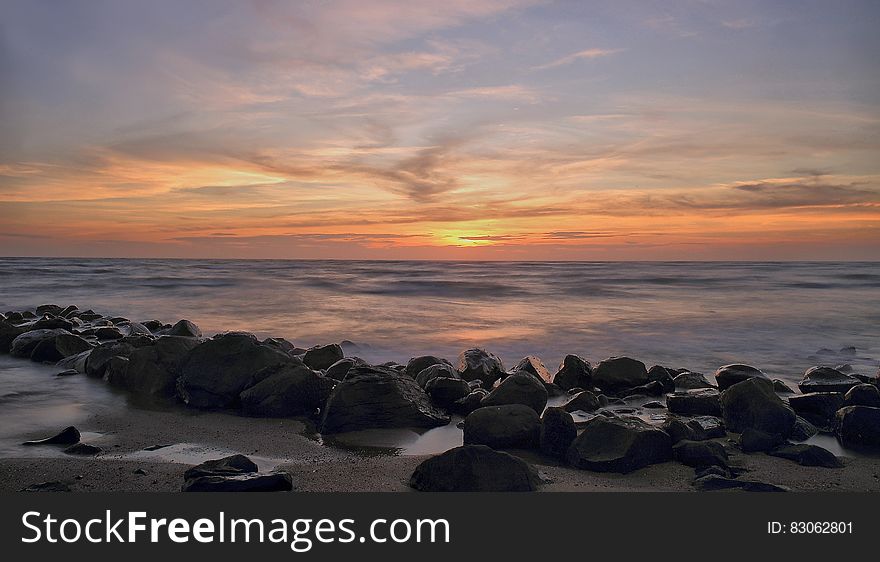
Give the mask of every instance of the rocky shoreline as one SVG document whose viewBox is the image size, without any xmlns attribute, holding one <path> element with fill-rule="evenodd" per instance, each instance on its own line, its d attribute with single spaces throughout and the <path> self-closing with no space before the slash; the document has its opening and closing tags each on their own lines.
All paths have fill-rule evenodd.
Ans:
<svg viewBox="0 0 880 562">
<path fill-rule="evenodd" d="M 629 357 L 607 358 L 594 365 L 578 355 L 568 355 L 554 374 L 537 357 L 525 357 L 509 371 L 490 351 L 466 349 L 454 364 L 443 357 L 420 356 L 401 364 L 371 365 L 356 357 L 347 357 L 340 343 L 302 349 L 281 338 L 258 339 L 247 332 L 226 332 L 207 339 L 193 322 L 132 321 L 70 306 L 43 305 L 35 309 L 0 313 L 0 352 L 58 366 L 58 375 L 94 377 L 136 396 L 182 404 L 193 410 L 231 412 L 254 418 L 309 419 L 322 435 L 381 428 L 427 429 L 446 425 L 460 416 L 464 445 L 421 461 L 408 475 L 409 487 L 425 491 L 529 491 L 553 487 L 540 467 L 565 467 L 566 479 L 575 474 L 629 474 L 671 464 L 690 467 L 689 485 L 698 490 L 786 491 L 786 479 L 770 482 L 751 477 L 742 459 L 758 455 L 792 466 L 840 469 L 849 462 L 806 440 L 820 433 L 834 436 L 846 448 L 874 454 L 880 452 L 880 382 L 877 377 L 843 372 L 843 368 L 811 366 L 796 390 L 748 365 L 722 365 L 711 378 L 685 369 L 651 366 Z M 281 470 L 259 472 L 252 461 L 238 454 L 189 469 L 183 479 L 183 490 L 258 491 L 299 489 L 297 475 Z M 80 433 L 73 426 L 32 446 L 64 446 L 68 455 L 88 458 L 101 457 L 101 448 L 80 441 Z M 52 489 L 51 481 L 34 489 Z"/>
</svg>

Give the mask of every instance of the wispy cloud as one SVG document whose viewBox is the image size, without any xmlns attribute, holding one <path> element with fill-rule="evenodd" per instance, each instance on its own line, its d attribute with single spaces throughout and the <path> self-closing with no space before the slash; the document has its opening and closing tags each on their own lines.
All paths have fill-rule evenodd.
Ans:
<svg viewBox="0 0 880 562">
<path fill-rule="evenodd" d="M 590 60 L 609 56 L 623 51 L 625 49 L 612 49 L 592 48 L 579 51 L 559 58 L 544 64 L 532 67 L 532 70 L 543 70 L 568 65 L 581 60 Z"/>
</svg>

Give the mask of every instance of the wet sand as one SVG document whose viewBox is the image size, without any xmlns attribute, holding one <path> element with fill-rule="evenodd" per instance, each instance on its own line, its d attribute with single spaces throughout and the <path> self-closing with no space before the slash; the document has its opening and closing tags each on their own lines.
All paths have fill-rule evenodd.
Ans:
<svg viewBox="0 0 880 562">
<path fill-rule="evenodd" d="M 288 419 L 247 418 L 220 412 L 195 412 L 176 407 L 158 410 L 130 408 L 122 412 L 95 413 L 77 426 L 87 437 L 82 441 L 100 446 L 104 451 L 98 457 L 82 458 L 61 454 L 62 448 L 37 451 L 38 456 L 15 455 L 0 459 L 0 491 L 16 491 L 36 483 L 58 481 L 68 484 L 73 491 L 179 491 L 186 468 L 204 460 L 235 452 L 250 456 L 264 470 L 279 468 L 291 472 L 296 491 L 412 491 L 406 484 L 413 470 L 426 456 L 397 455 L 380 449 L 354 448 L 348 449 L 322 444 L 307 422 Z M 747 469 L 743 478 L 783 485 L 795 491 L 880 491 L 880 458 L 843 457 L 844 467 L 839 469 L 800 466 L 790 461 L 761 454 L 741 454 L 725 439 L 720 439 L 732 453 L 731 465 Z M 626 475 L 596 473 L 568 468 L 530 451 L 512 451 L 534 464 L 547 481 L 540 489 L 551 492 L 630 491 L 692 491 L 693 469 L 675 462 L 651 466 Z M 153 451 L 144 450 L 155 445 L 170 445 Z M 32 434 L 26 438 L 40 438 L 44 434 Z"/>
</svg>

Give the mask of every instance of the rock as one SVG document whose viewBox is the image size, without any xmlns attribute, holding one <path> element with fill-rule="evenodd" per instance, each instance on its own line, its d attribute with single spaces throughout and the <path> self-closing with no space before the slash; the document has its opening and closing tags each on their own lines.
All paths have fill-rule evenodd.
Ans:
<svg viewBox="0 0 880 562">
<path fill-rule="evenodd" d="M 699 434 L 690 426 L 677 417 L 669 417 L 658 427 L 669 435 L 673 444 L 677 443 L 684 440 L 696 441 L 703 435 Z"/>
<path fill-rule="evenodd" d="M 488 391 L 482 388 L 473 390 L 466 396 L 456 401 L 451 407 L 452 412 L 459 415 L 465 416 L 482 406 L 482 400 L 488 395 Z"/>
<path fill-rule="evenodd" d="M 78 307 L 75 305 L 69 305 L 59 312 L 58 315 L 64 318 L 69 318 L 75 316 L 75 313 L 78 312 Z"/>
<path fill-rule="evenodd" d="M 239 454 L 235 454 L 219 459 L 209 460 L 188 469 L 184 474 L 184 479 L 188 480 L 206 476 L 226 476 L 255 473 L 258 472 L 258 466 L 246 456 Z"/>
<path fill-rule="evenodd" d="M 860 384 L 851 388 L 846 394 L 844 398 L 844 406 L 859 406 L 880 407 L 880 389 L 874 385 L 868 384 Z"/>
<path fill-rule="evenodd" d="M 794 394 L 795 391 L 791 388 L 783 381 L 779 379 L 773 379 L 774 390 L 778 393 L 789 394 Z"/>
<path fill-rule="evenodd" d="M 9 353 L 12 342 L 14 339 L 30 330 L 30 328 L 25 326 L 19 326 L 8 320 L 0 320 L 0 353 Z"/>
<path fill-rule="evenodd" d="M 793 441 L 797 442 L 804 441 L 818 434 L 819 430 L 811 423 L 805 419 L 797 415 L 795 424 L 788 438 Z"/>
<path fill-rule="evenodd" d="M 337 381 L 323 376 L 305 366 L 287 363 L 267 367 L 254 375 L 253 384 L 249 386 L 239 395 L 242 411 L 245 415 L 275 417 L 305 416 L 314 414 L 323 407 Z"/>
<path fill-rule="evenodd" d="M 103 343 L 92 349 L 85 363 L 85 373 L 91 377 L 103 377 L 110 361 L 114 357 L 127 357 L 138 347 L 146 345 L 153 345 L 153 340 L 141 340 L 137 338 L 129 338 L 127 337 L 120 340 L 111 342 Z"/>
<path fill-rule="evenodd" d="M 718 417 L 705 415 L 693 417 L 687 420 L 688 425 L 693 429 L 697 437 L 693 440 L 699 440 L 726 437 L 726 431 L 722 420 Z"/>
<path fill-rule="evenodd" d="M 569 390 L 573 388 L 592 388 L 592 366 L 588 361 L 576 355 L 566 355 L 553 378 L 553 383 L 565 390 Z"/>
<path fill-rule="evenodd" d="M 673 458 L 678 461 L 688 466 L 695 467 L 714 466 L 727 467 L 728 463 L 728 456 L 723 446 L 719 443 L 712 441 L 697 441 L 683 440 L 673 446 Z"/>
<path fill-rule="evenodd" d="M 676 391 L 675 393 L 667 395 L 667 407 L 669 411 L 677 414 L 690 415 L 698 415 L 721 416 L 721 401 L 719 391 L 709 388 L 702 388 L 683 391 Z"/>
<path fill-rule="evenodd" d="M 344 353 L 340 345 L 336 344 L 328 344 L 330 345 L 316 346 L 308 349 L 302 359 L 303 363 L 312 369 L 317 370 L 322 370 L 326 369 L 344 357 Z"/>
<path fill-rule="evenodd" d="M 769 380 L 767 376 L 759 369 L 748 365 L 738 364 L 731 364 L 720 367 L 715 373 L 718 389 L 722 391 L 738 383 L 755 377 Z"/>
<path fill-rule="evenodd" d="M 74 322 L 61 317 L 45 316 L 34 322 L 31 326 L 33 330 L 48 329 L 60 329 L 68 331 L 72 330 L 75 326 Z"/>
<path fill-rule="evenodd" d="M 792 396 L 789 399 L 789 404 L 797 414 L 814 424 L 821 427 L 829 427 L 833 422 L 834 416 L 838 409 L 844 406 L 844 395 L 837 392 L 815 392 L 807 394 Z"/>
<path fill-rule="evenodd" d="M 650 409 L 663 409 L 667 407 L 661 402 L 656 400 L 654 401 L 647 402 L 642 405 L 643 408 Z"/>
<path fill-rule="evenodd" d="M 571 414 L 560 408 L 551 407 L 546 409 L 541 419 L 540 448 L 543 453 L 555 457 L 564 459 L 568 449 L 577 435 L 577 428 Z"/>
<path fill-rule="evenodd" d="M 585 428 L 572 444 L 567 453 L 568 463 L 577 468 L 601 472 L 628 473 L 652 464 L 668 461 L 672 459 L 672 440 L 665 432 L 635 418 L 630 418 L 597 416 L 586 423 Z"/>
<path fill-rule="evenodd" d="M 619 395 L 624 397 L 639 396 L 662 396 L 664 393 L 664 387 L 662 383 L 658 381 L 652 381 L 643 385 L 620 391 Z"/>
<path fill-rule="evenodd" d="M 481 380 L 484 388 L 491 388 L 498 379 L 506 376 L 502 361 L 497 356 L 482 349 L 474 348 L 462 352 L 459 356 L 457 369 L 460 375 L 464 380 L 469 381 L 477 379 Z"/>
<path fill-rule="evenodd" d="M 547 392 L 542 383 L 535 377 L 529 374 L 517 373 L 506 378 L 482 400 L 482 406 L 497 406 L 513 404 L 520 404 L 532 408 L 539 416 L 546 406 L 548 398 Z"/>
<path fill-rule="evenodd" d="M 768 433 L 776 433 L 786 436 L 790 433 L 795 422 L 795 412 L 777 396 L 769 379 L 758 377 L 754 377 L 731 386 L 721 394 L 721 403 L 724 422 L 728 430 L 741 434 L 746 428 L 756 429 Z"/>
<path fill-rule="evenodd" d="M 143 336 L 152 337 L 152 332 L 141 323 L 128 321 L 130 322 L 121 323 L 117 324 L 127 336 Z"/>
<path fill-rule="evenodd" d="M 643 362 L 627 357 L 612 357 L 598 363 L 593 371 L 593 384 L 602 390 L 608 392 L 614 392 L 643 385 L 649 381 L 646 367 Z"/>
<path fill-rule="evenodd" d="M 818 392 L 831 392 L 846 393 L 853 387 L 859 385 L 860 381 L 854 377 L 844 374 L 837 370 L 830 367 L 821 366 L 817 367 L 812 367 L 806 371 L 802 380 L 797 386 L 803 394 Z"/>
<path fill-rule="evenodd" d="M 164 329 L 170 329 L 171 325 L 167 325 L 160 321 L 155 319 L 153 320 L 148 320 L 140 323 L 145 327 L 152 333 L 156 333 Z"/>
<path fill-rule="evenodd" d="M 680 390 L 705 389 L 713 389 L 716 387 L 707 380 L 703 374 L 691 372 L 685 372 L 680 374 L 679 374 L 673 378 L 675 389 Z"/>
<path fill-rule="evenodd" d="M 292 476 L 287 472 L 279 471 L 264 473 L 254 473 L 229 476 L 204 476 L 187 480 L 182 488 L 182 492 L 264 492 L 291 491 L 293 487 Z"/>
<path fill-rule="evenodd" d="M 59 314 L 64 308 L 60 306 L 55 304 L 43 304 L 37 306 L 35 310 L 38 315 L 52 314 L 55 315 Z"/>
<path fill-rule="evenodd" d="M 813 466 L 829 468 L 839 468 L 843 466 L 841 460 L 829 451 L 823 448 L 814 445 L 800 444 L 786 444 L 769 451 L 769 455 L 794 461 L 803 466 Z"/>
<path fill-rule="evenodd" d="M 592 412 L 598 410 L 603 406 L 598 396 L 592 392 L 585 390 L 571 397 L 562 407 L 563 410 L 567 412 L 572 412 L 580 410 L 586 412 Z"/>
<path fill-rule="evenodd" d="M 72 376 L 80 374 L 76 369 L 66 369 L 55 374 L 56 377 L 61 377 Z"/>
<path fill-rule="evenodd" d="M 183 319 L 177 322 L 168 330 L 167 335 L 171 336 L 175 336 L 195 338 L 202 338 L 202 332 L 198 326 L 189 320 Z"/>
<path fill-rule="evenodd" d="M 325 370 L 325 376 L 339 381 L 344 380 L 351 368 L 357 366 L 361 367 L 369 365 L 366 362 L 359 358 L 355 357 L 348 357 L 339 360 Z"/>
<path fill-rule="evenodd" d="M 776 448 L 786 443 L 785 438 L 778 434 L 771 434 L 751 428 L 746 428 L 742 433 L 740 437 L 740 446 L 742 451 L 746 453 L 761 452 L 766 452 Z"/>
<path fill-rule="evenodd" d="M 82 443 L 77 443 L 63 450 L 64 454 L 82 456 L 94 456 L 102 452 L 101 448 L 96 446 Z"/>
<path fill-rule="evenodd" d="M 275 337 L 264 338 L 261 343 L 268 346 L 276 349 L 291 357 L 296 357 L 297 359 L 307 351 L 299 348 L 285 338 Z"/>
<path fill-rule="evenodd" d="M 80 336 L 72 334 L 65 333 L 41 340 L 33 349 L 30 356 L 31 360 L 36 362 L 53 363 L 70 356 L 76 355 L 92 348 L 92 344 Z"/>
<path fill-rule="evenodd" d="M 548 384 L 553 382 L 553 378 L 550 374 L 548 370 L 540 359 L 534 356 L 527 356 L 520 361 L 514 368 L 512 373 L 517 373 L 522 372 L 527 373 L 537 378 L 541 381 Z"/>
<path fill-rule="evenodd" d="M 529 449 L 538 447 L 540 440 L 541 420 L 532 408 L 519 404 L 508 405 L 481 407 L 467 416 L 464 422 L 464 444 L 482 444 L 496 449 L 513 448 Z"/>
<path fill-rule="evenodd" d="M 64 358 L 56 363 L 56 366 L 61 369 L 68 370 L 74 370 L 79 373 L 86 373 L 86 363 L 91 352 L 91 348 L 78 354 Z"/>
<path fill-rule="evenodd" d="M 408 361 L 405 369 L 405 373 L 415 379 L 420 372 L 434 365 L 445 365 L 452 368 L 452 364 L 446 359 L 434 356 L 427 355 L 412 358 Z"/>
<path fill-rule="evenodd" d="M 648 371 L 648 385 L 652 382 L 658 382 L 662 385 L 664 393 L 674 392 L 675 388 L 674 376 L 677 376 L 678 373 L 665 367 L 654 365 Z"/>
<path fill-rule="evenodd" d="M 10 344 L 10 352 L 11 356 L 29 358 L 36 347 L 44 340 L 50 340 L 60 335 L 72 335 L 67 330 L 61 329 L 38 329 L 25 332 L 16 337 Z"/>
<path fill-rule="evenodd" d="M 333 433 L 372 428 L 402 427 L 427 428 L 449 424 L 449 418 L 441 409 L 433 405 L 425 392 L 411 377 L 390 368 L 377 367 L 355 367 L 350 370 L 345 380 L 336 385 L 328 399 L 321 423 L 321 433 Z"/>
<path fill-rule="evenodd" d="M 124 336 L 121 331 L 114 327 L 101 327 L 94 329 L 93 333 L 97 339 L 101 341 L 116 340 L 123 338 Z"/>
<path fill-rule="evenodd" d="M 446 363 L 438 363 L 425 368 L 414 377 L 416 381 L 422 388 L 426 388 L 427 384 L 434 378 L 442 377 L 443 378 L 460 378 L 457 369 Z"/>
<path fill-rule="evenodd" d="M 125 379 L 129 364 L 129 360 L 127 357 L 113 356 L 108 362 L 104 374 L 103 380 L 109 384 L 116 386 L 120 386 Z"/>
<path fill-rule="evenodd" d="M 465 445 L 450 450 L 426 460 L 417 466 L 409 481 L 410 486 L 417 490 L 427 492 L 523 492 L 536 490 L 539 484 L 537 472 L 525 461 L 507 453 L 495 451 L 484 445 Z"/>
<path fill-rule="evenodd" d="M 58 481 L 50 481 L 30 485 L 20 491 L 25 492 L 70 492 L 72 491 L 69 484 Z"/>
<path fill-rule="evenodd" d="M 701 491 L 711 491 L 733 489 L 740 489 L 744 491 L 755 492 L 786 492 L 791 491 L 786 487 L 762 482 L 727 478 L 718 475 L 710 474 L 694 481 L 694 485 Z"/>
<path fill-rule="evenodd" d="M 715 465 L 708 465 L 695 468 L 695 481 L 709 475 L 715 475 L 727 478 L 733 478 L 734 476 L 730 468 L 728 467 L 723 467 Z"/>
<path fill-rule="evenodd" d="M 468 383 L 456 376 L 457 377 L 436 377 L 431 379 L 426 386 L 425 390 L 433 403 L 445 409 L 449 409 L 455 402 L 469 395 L 471 391 Z"/>
<path fill-rule="evenodd" d="M 835 432 L 839 441 L 845 446 L 856 449 L 880 450 L 880 408 L 865 406 L 847 406 L 839 410 L 836 414 Z"/>
<path fill-rule="evenodd" d="M 160 397 L 170 397 L 175 395 L 177 379 L 181 373 L 183 363 L 188 357 L 190 352 L 201 343 L 194 338 L 181 336 L 162 336 L 155 340 L 153 344 L 133 349 L 128 356 L 128 364 L 124 371 L 118 376 L 109 377 L 111 384 L 137 394 Z"/>
<path fill-rule="evenodd" d="M 59 433 L 51 437 L 43 439 L 24 442 L 21 444 L 27 446 L 46 445 L 71 445 L 79 442 L 80 438 L 80 432 L 73 426 L 68 426 Z"/>
<path fill-rule="evenodd" d="M 180 369 L 181 375 L 177 384 L 179 396 L 187 405 L 198 408 L 225 408 L 237 405 L 241 393 L 251 381 L 254 374 L 268 367 L 296 361 L 277 349 L 259 342 L 251 333 L 232 332 L 217 336 L 193 348 L 183 362 Z"/>
</svg>

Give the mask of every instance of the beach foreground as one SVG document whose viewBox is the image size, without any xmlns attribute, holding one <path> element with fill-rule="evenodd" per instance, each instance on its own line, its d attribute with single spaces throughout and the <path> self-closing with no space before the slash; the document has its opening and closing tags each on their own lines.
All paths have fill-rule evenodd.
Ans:
<svg viewBox="0 0 880 562">
<path fill-rule="evenodd" d="M 554 375 L 535 357 L 527 357 L 508 371 L 496 356 L 480 348 L 463 351 L 456 365 L 435 356 L 414 357 L 406 364 L 371 365 L 347 354 L 337 343 L 303 350 L 278 337 L 260 341 L 250 334 L 232 331 L 207 339 L 193 323 L 138 322 L 47 304 L 32 311 L 9 311 L 0 318 L 0 350 L 40 363 L 57 363 L 58 375 L 102 380 L 133 406 L 124 410 L 95 407 L 81 422 L 54 435 L 32 431 L 20 437 L 33 441 L 0 457 L 0 490 L 153 491 L 255 489 L 293 489 L 299 491 L 524 491 L 668 491 L 683 490 L 818 491 L 880 491 L 880 393 L 875 376 L 844 372 L 844 367 L 819 366 L 808 369 L 796 390 L 748 365 L 723 365 L 713 378 L 684 369 L 651 366 L 627 357 L 608 358 L 595 365 L 569 354 Z M 398 446 L 370 442 L 370 431 L 400 429 L 427 435 L 434 428 L 443 428 L 445 438 L 427 454 L 402 454 Z M 186 472 L 195 465 L 237 454 L 241 457 Z"/>
</svg>

